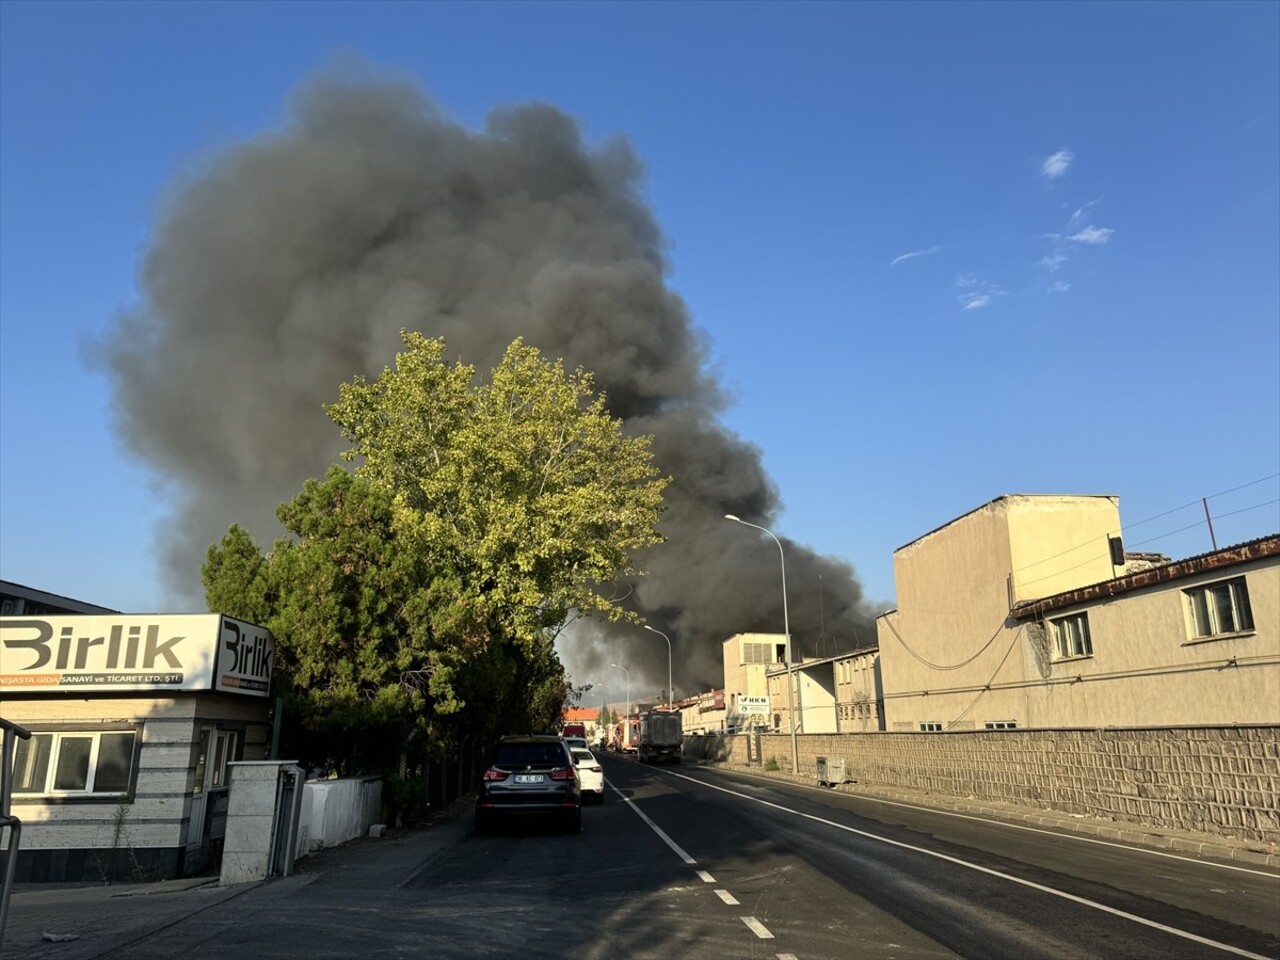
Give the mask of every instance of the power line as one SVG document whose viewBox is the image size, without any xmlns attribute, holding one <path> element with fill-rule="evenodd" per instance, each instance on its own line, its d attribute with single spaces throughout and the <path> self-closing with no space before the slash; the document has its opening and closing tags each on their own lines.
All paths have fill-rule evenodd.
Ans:
<svg viewBox="0 0 1280 960">
<path fill-rule="evenodd" d="M 1036 583 L 1099 560 L 1109 558 L 1109 553 L 1098 554 L 1072 566 L 1059 569 L 1043 577 L 1028 579 L 1018 579 L 1018 584 L 1024 586 Z M 1192 524 L 1159 534 L 1145 540 L 1136 542 L 1130 545 L 1134 547 L 1145 545 L 1188 530 L 1207 525 L 1207 520 L 1200 520 Z M 1280 502 L 1280 498 L 1262 502 L 1248 507 L 1218 515 L 1217 520 L 1243 513 Z"/>
<path fill-rule="evenodd" d="M 1280 478 L 1280 473 L 1275 473 L 1210 495 L 1132 523 L 1122 524 L 1120 529 L 1112 531 L 1104 536 L 1094 537 L 1053 554 L 1015 568 L 1010 574 L 1015 574 L 1081 549 L 1112 535 L 1122 535 L 1144 524 L 1201 504 L 1202 500 L 1210 500 L 1236 492 L 1261 483 Z M 1194 524 L 1161 534 L 1133 544 L 1139 546 L 1201 525 L 1204 521 L 1199 521 Z M 1247 508 L 1218 515 L 1222 517 L 1231 516 L 1279 501 L 1271 500 Z M 1100 554 L 1090 559 L 1098 559 L 1108 555 Z M 1038 580 L 1018 581 L 1022 583 L 1034 583 Z"/>
<path fill-rule="evenodd" d="M 977 652 L 967 659 L 957 664 L 945 666 L 933 663 L 925 659 L 914 651 L 901 636 L 889 617 L 883 617 L 884 621 L 894 635 L 908 652 L 921 663 L 937 671 L 949 671 L 959 669 L 969 664 L 984 652 L 996 640 L 1004 626 L 1003 620 L 990 638 Z"/>
<path fill-rule="evenodd" d="M 956 717 L 948 723 L 948 727 L 952 727 L 964 718 L 991 688 L 991 684 L 1007 660 L 1023 631 L 1024 625 L 1020 625 L 1013 638 L 1004 656 L 981 689 L 965 709 Z"/>
</svg>

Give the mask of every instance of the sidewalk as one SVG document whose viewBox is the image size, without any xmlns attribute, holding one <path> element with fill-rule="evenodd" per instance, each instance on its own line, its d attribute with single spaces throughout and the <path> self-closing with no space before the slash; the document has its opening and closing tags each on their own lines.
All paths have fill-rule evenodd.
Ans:
<svg viewBox="0 0 1280 960">
<path fill-rule="evenodd" d="M 211 928 L 242 912 L 256 912 L 285 900 L 322 877 L 339 875 L 347 886 L 376 888 L 411 875 L 462 838 L 470 828 L 470 802 L 463 799 L 437 814 L 426 827 L 391 831 L 379 839 L 360 838 L 299 860 L 289 877 L 223 887 L 216 877 L 189 878 L 144 884 L 23 884 L 15 886 L 11 896 L 7 930 L 0 951 L 3 960 L 94 960 L 101 957 L 126 957 L 147 952 L 146 943 L 161 936 L 180 938 L 187 920 L 204 914 Z M 232 949 L 221 953 L 217 939 L 207 940 L 192 931 L 190 938 L 200 941 L 200 960 L 250 960 Z M 324 930 L 310 930 L 311 936 L 325 937 Z M 376 846 L 377 856 L 368 856 Z"/>
<path fill-rule="evenodd" d="M 904 788 L 882 787 L 858 783 L 844 783 L 827 789 L 866 797 L 946 810 L 1002 821 L 1085 835 L 1126 844 L 1170 850 L 1211 859 L 1243 863 L 1280 870 L 1280 847 L 1262 842 L 1194 832 L 1152 829 L 1136 823 L 1108 820 L 992 801 L 963 798 Z M 818 788 L 812 777 L 796 777 L 782 771 L 766 771 L 758 766 L 704 760 L 697 766 L 710 770 L 719 769 Z"/>
</svg>

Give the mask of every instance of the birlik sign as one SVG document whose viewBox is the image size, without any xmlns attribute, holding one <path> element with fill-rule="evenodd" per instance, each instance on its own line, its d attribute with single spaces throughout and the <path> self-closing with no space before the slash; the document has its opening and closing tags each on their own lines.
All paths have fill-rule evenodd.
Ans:
<svg viewBox="0 0 1280 960">
<path fill-rule="evenodd" d="M 164 693 L 179 691 L 211 691 L 265 697 L 269 694 L 275 642 L 267 629 L 219 614 L 191 615 L 126 615 L 102 616 L 0 617 L 0 693 L 51 693 L 141 691 Z"/>
</svg>

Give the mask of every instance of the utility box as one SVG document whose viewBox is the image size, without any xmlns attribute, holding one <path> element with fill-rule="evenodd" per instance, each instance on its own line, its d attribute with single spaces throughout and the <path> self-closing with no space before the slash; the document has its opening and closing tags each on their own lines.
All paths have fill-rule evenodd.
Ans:
<svg viewBox="0 0 1280 960">
<path fill-rule="evenodd" d="M 832 786 L 845 782 L 845 758 L 838 758 L 816 757 L 818 784 L 824 786 Z"/>
</svg>

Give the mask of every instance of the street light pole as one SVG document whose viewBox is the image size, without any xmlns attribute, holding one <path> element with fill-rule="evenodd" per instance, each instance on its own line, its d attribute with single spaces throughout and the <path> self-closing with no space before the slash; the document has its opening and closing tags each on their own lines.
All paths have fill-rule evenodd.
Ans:
<svg viewBox="0 0 1280 960">
<path fill-rule="evenodd" d="M 672 686 L 672 647 L 670 639 L 665 633 L 646 624 L 647 625 L 643 625 L 644 629 L 657 634 L 666 640 L 668 647 L 668 686 L 667 690 L 668 696 L 668 706 L 674 706 L 674 692 Z"/>
<path fill-rule="evenodd" d="M 792 685 L 791 646 L 785 575 L 785 557 L 780 540 L 767 528 L 745 521 L 734 515 L 726 515 L 724 519 L 760 530 L 772 538 L 777 545 L 780 553 L 785 643 L 785 666 L 787 674 L 787 695 L 792 757 L 792 773 L 799 776 L 796 724 Z"/>
</svg>

